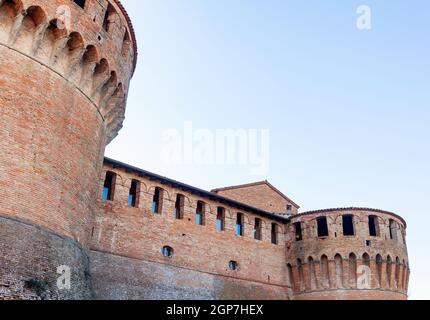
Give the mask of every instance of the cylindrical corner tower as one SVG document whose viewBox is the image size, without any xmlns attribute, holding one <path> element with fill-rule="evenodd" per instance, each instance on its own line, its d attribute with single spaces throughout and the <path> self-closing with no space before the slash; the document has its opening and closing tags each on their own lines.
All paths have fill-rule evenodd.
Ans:
<svg viewBox="0 0 430 320">
<path fill-rule="evenodd" d="M 359 208 L 347 208 L 316 211 L 300 214 L 292 217 L 292 223 L 288 233 L 287 250 L 287 264 L 290 282 L 294 292 L 294 298 L 298 300 L 403 300 L 407 299 L 409 275 L 409 264 L 406 243 L 406 223 L 402 218 L 392 213 L 380 210 Z"/>
<path fill-rule="evenodd" d="M 99 191 L 98 178 L 102 164 L 105 147 L 117 134 L 123 122 L 129 83 L 135 67 L 137 55 L 135 36 L 128 16 L 118 0 L 0 0 L 0 235 L 0 299 L 78 299 L 91 298 L 89 263 L 86 251 L 93 224 L 93 211 Z M 71 272 L 70 288 L 57 286 L 58 271 L 65 271 L 60 266 L 67 266 Z"/>
</svg>

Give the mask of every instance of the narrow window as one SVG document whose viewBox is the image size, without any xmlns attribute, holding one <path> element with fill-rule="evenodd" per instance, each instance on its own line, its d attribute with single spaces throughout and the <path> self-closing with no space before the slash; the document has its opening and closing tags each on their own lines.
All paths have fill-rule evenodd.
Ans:
<svg viewBox="0 0 430 320">
<path fill-rule="evenodd" d="M 166 246 L 162 248 L 162 253 L 164 257 L 171 257 L 173 254 L 173 249 L 171 247 L 167 246 Z"/>
<path fill-rule="evenodd" d="M 106 175 L 103 188 L 102 197 L 103 201 L 113 201 L 114 199 L 114 193 L 116 177 L 116 174 L 112 172 L 107 172 Z"/>
<path fill-rule="evenodd" d="M 232 271 L 236 271 L 238 268 L 238 263 L 235 261 L 230 261 L 229 264 L 229 269 Z"/>
<path fill-rule="evenodd" d="M 354 219 L 352 215 L 345 215 L 342 217 L 343 225 L 343 234 L 346 236 L 353 236 L 355 235 L 354 226 Z"/>
<path fill-rule="evenodd" d="M 389 227 L 390 235 L 390 239 L 395 240 L 397 240 L 397 223 L 393 220 L 389 220 Z"/>
<path fill-rule="evenodd" d="M 262 240 L 262 220 L 258 218 L 255 219 L 254 232 L 254 239 L 257 240 Z"/>
<path fill-rule="evenodd" d="M 290 213 L 291 213 L 292 209 L 292 205 L 287 205 L 287 212 Z"/>
<path fill-rule="evenodd" d="M 277 245 L 279 241 L 278 236 L 279 231 L 279 227 L 276 223 L 272 223 L 271 232 L 271 242 L 272 244 Z"/>
<path fill-rule="evenodd" d="M 302 226 L 301 222 L 298 222 L 294 224 L 295 232 L 295 238 L 297 242 L 298 242 L 303 240 L 302 227 Z"/>
<path fill-rule="evenodd" d="M 217 215 L 216 228 L 218 232 L 221 232 L 225 230 L 225 209 L 222 207 L 218 207 L 217 210 Z"/>
<path fill-rule="evenodd" d="M 377 278 L 379 286 L 382 286 L 382 274 L 383 260 L 381 255 L 379 253 L 376 257 L 376 268 Z"/>
<path fill-rule="evenodd" d="M 75 3 L 82 8 L 86 7 L 85 6 L 85 2 L 87 1 L 83 0 L 74 0 Z"/>
<path fill-rule="evenodd" d="M 374 216 L 369 216 L 368 220 L 369 228 L 369 235 L 375 237 L 379 235 L 379 228 L 378 221 L 378 217 Z"/>
<path fill-rule="evenodd" d="M 161 214 L 162 212 L 162 207 L 163 191 L 162 189 L 157 187 L 155 190 L 153 198 L 152 207 L 152 213 L 157 214 Z"/>
<path fill-rule="evenodd" d="M 243 214 L 239 213 L 237 213 L 236 230 L 236 236 L 242 237 L 244 234 L 244 218 Z"/>
<path fill-rule="evenodd" d="M 183 195 L 179 194 L 178 194 L 176 198 L 175 208 L 174 213 L 175 218 L 179 220 L 183 219 L 184 215 L 184 208 L 185 198 Z"/>
<path fill-rule="evenodd" d="M 108 2 L 108 6 L 105 15 L 103 23 L 103 27 L 108 33 L 111 29 L 111 27 L 115 22 L 117 14 L 113 6 L 109 3 Z"/>
<path fill-rule="evenodd" d="M 205 203 L 201 201 L 199 201 L 198 200 L 197 205 L 195 220 L 195 224 L 203 226 L 204 224 L 204 219 L 205 207 Z"/>
<path fill-rule="evenodd" d="M 138 196 L 140 192 L 140 182 L 139 182 L 136 180 L 132 180 L 131 186 L 129 192 L 128 201 L 128 205 L 131 207 L 137 208 L 138 206 Z"/>
<path fill-rule="evenodd" d="M 329 234 L 328 229 L 327 218 L 325 217 L 321 217 L 317 219 L 318 237 L 328 237 Z"/>
</svg>

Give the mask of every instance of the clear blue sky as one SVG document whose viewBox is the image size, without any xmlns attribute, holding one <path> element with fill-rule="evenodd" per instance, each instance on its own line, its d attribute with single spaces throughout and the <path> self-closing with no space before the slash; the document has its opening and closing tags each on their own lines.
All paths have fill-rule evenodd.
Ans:
<svg viewBox="0 0 430 320">
<path fill-rule="evenodd" d="M 428 268 L 430 264 L 430 186 L 430 120 L 430 3 L 426 1 L 326 0 L 123 0 L 136 28 L 140 53 L 138 66 L 131 86 L 125 125 L 119 136 L 107 149 L 107 156 L 207 189 L 267 179 L 301 205 L 303 210 L 350 206 L 374 207 L 396 212 L 408 220 L 408 241 L 412 271 L 411 299 L 429 298 L 430 279 Z M 168 165 L 162 161 L 162 133 L 171 128 L 182 130 L 185 121 L 191 121 L 196 129 L 270 129 L 270 170 L 265 177 L 252 176 L 248 166 L 192 165 Z M 372 30 L 362 32 L 356 28 L 357 7 L 364 4 L 372 8 Z"/>
</svg>

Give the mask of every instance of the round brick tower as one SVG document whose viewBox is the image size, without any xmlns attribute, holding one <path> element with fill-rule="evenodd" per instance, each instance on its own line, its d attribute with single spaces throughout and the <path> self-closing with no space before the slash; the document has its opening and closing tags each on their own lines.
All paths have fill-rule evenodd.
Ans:
<svg viewBox="0 0 430 320">
<path fill-rule="evenodd" d="M 298 300 L 323 299 L 370 300 L 407 300 L 408 282 L 410 273 L 406 243 L 406 224 L 404 220 L 395 214 L 381 210 L 357 208 L 331 209 L 304 213 L 292 217 L 292 224 L 288 232 L 287 251 L 287 264 L 290 282 L 294 294 L 294 298 Z"/>
<path fill-rule="evenodd" d="M 117 134 L 123 122 L 129 85 L 137 59 L 135 35 L 128 16 L 118 0 L 0 0 L 0 235 L 0 299 L 78 299 L 91 298 L 89 263 L 86 250 L 93 225 L 93 210 L 100 191 L 97 178 L 101 169 L 105 147 Z M 69 267 L 71 272 L 70 291 L 56 285 L 61 265 Z"/>
</svg>

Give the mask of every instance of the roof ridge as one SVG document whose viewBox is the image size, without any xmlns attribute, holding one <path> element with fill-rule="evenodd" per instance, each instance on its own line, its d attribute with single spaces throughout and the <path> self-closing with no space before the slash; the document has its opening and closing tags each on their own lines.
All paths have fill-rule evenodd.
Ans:
<svg viewBox="0 0 430 320">
<path fill-rule="evenodd" d="M 266 179 L 266 180 L 251 183 L 225 187 L 223 188 L 219 188 L 211 190 L 211 192 L 217 193 L 220 191 L 224 191 L 238 189 L 249 187 L 256 186 L 264 184 L 268 186 L 282 197 L 297 207 L 300 208 L 300 206 L 292 200 L 277 188 L 273 185 Z"/>
</svg>

